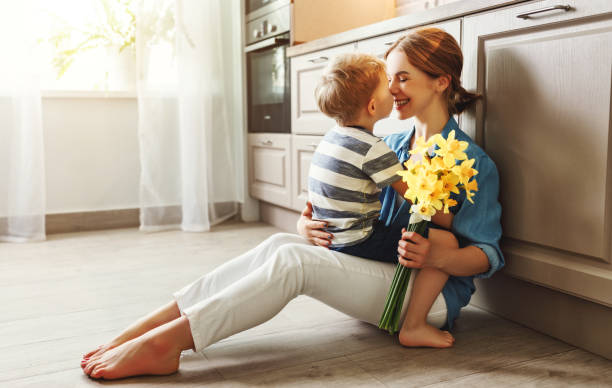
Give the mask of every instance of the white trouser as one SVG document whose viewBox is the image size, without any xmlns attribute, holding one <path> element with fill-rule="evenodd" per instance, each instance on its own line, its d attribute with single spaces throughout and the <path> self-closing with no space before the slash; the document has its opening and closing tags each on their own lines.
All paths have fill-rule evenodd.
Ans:
<svg viewBox="0 0 612 388">
<path fill-rule="evenodd" d="M 206 347 L 222 339 L 265 322 L 280 312 L 288 302 L 299 295 L 304 294 L 316 299 L 350 316 L 374 325 L 378 325 L 396 266 L 392 264 L 363 259 L 312 245 L 302 237 L 292 234 L 280 233 L 272 236 L 248 252 L 220 266 L 174 294 L 175 299 L 182 314 L 188 318 L 196 351 L 201 351 Z M 427 318 L 428 323 L 436 327 L 441 327 L 446 323 L 447 309 L 441 293 L 435 301 Z M 413 270 L 402 312 L 403 321 L 415 274 Z"/>
</svg>

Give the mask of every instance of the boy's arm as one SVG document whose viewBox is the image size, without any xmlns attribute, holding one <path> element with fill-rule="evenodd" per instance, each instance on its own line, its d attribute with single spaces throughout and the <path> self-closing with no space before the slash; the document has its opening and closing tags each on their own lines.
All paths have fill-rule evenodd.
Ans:
<svg viewBox="0 0 612 388">
<path fill-rule="evenodd" d="M 452 212 L 445 214 L 441 209 L 432 217 L 431 221 L 436 224 L 450 231 L 452 225 L 452 221 L 454 216 Z M 404 194 L 408 188 L 407 184 L 401 179 L 394 182 L 391 186 L 396 192 L 403 197 Z M 406 200 L 407 201 L 410 203 L 410 201 Z"/>
</svg>

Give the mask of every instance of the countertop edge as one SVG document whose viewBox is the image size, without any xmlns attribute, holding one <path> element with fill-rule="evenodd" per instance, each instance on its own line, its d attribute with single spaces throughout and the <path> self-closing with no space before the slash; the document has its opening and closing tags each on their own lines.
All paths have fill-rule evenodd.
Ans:
<svg viewBox="0 0 612 388">
<path fill-rule="evenodd" d="M 534 0 L 463 0 L 427 10 L 400 16 L 373 24 L 361 27 L 287 48 L 286 55 L 289 57 L 297 56 L 373 37 L 420 26 L 457 18 L 506 6 L 528 2 Z"/>
</svg>

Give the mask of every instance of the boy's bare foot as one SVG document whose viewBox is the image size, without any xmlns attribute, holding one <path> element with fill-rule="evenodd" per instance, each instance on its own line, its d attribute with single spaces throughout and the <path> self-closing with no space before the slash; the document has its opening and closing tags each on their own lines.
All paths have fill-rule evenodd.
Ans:
<svg viewBox="0 0 612 388">
<path fill-rule="evenodd" d="M 402 345 L 408 347 L 423 347 L 446 348 L 453 346 L 455 339 L 449 332 L 440 330 L 428 324 L 424 324 L 420 325 L 403 328 L 399 335 L 399 340 Z"/>
<path fill-rule="evenodd" d="M 92 355 L 89 361 L 83 369 L 86 374 L 93 378 L 110 379 L 116 379 L 130 376 L 141 375 L 165 375 L 173 373 L 178 370 L 181 351 L 177 346 L 168 341 L 161 340 L 157 337 L 148 335 L 143 335 L 104 352 Z"/>
</svg>

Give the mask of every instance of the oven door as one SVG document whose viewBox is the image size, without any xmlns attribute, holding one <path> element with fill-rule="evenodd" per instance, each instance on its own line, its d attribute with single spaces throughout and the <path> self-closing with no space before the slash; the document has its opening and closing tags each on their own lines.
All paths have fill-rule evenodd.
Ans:
<svg viewBox="0 0 612 388">
<path fill-rule="evenodd" d="M 290 133 L 290 80 L 289 61 L 286 55 L 286 49 L 289 44 L 289 34 L 284 34 L 255 44 L 247 47 L 248 105 L 248 132 L 257 132 Z"/>
</svg>

